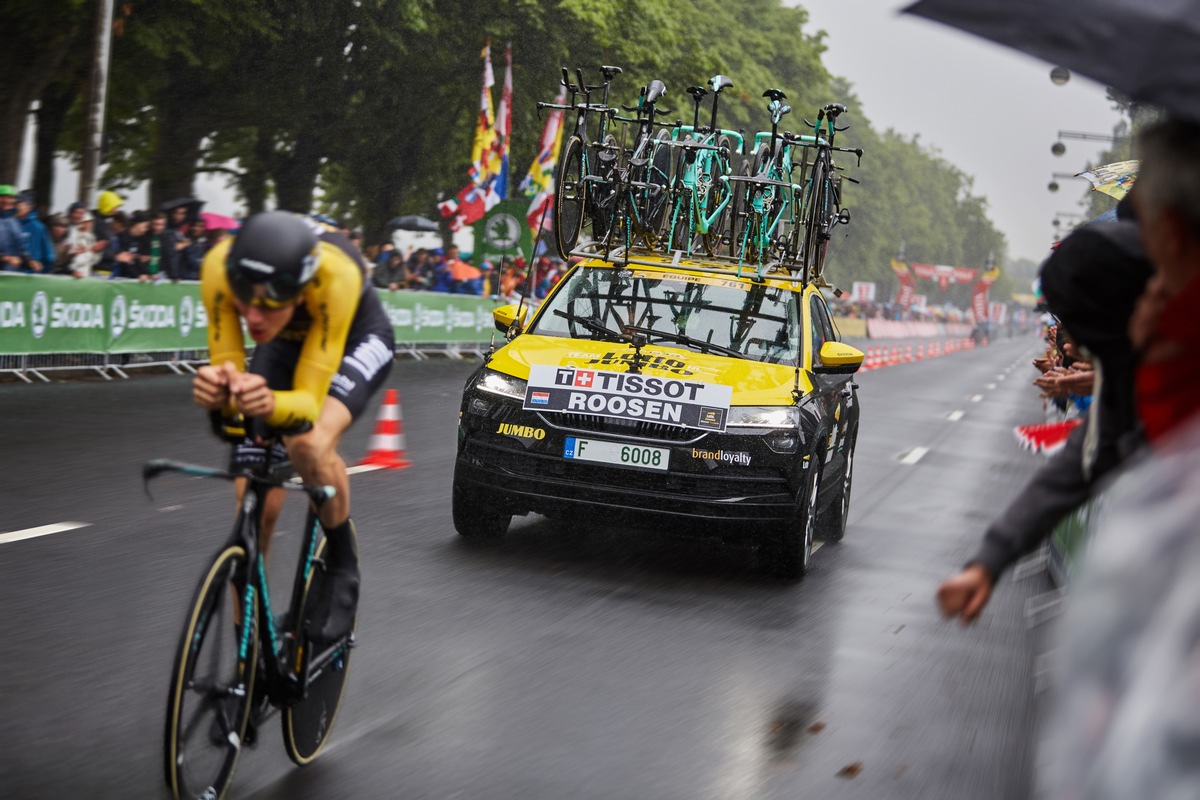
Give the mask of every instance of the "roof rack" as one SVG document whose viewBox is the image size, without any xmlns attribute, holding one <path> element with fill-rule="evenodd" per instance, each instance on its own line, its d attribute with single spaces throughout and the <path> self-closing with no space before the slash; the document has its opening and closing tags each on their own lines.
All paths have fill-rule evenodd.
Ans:
<svg viewBox="0 0 1200 800">
<path fill-rule="evenodd" d="M 714 256 L 699 260 L 685 256 L 682 250 L 672 250 L 670 256 L 647 250 L 617 246 L 606 249 L 603 242 L 593 242 L 579 246 L 570 252 L 570 256 L 604 261 L 617 265 L 635 264 L 640 266 L 680 268 L 709 274 L 748 278 L 758 283 L 766 279 L 805 284 L 803 271 L 799 265 L 793 265 L 777 260 L 758 266 L 739 264 L 729 256 Z M 809 282 L 817 288 L 829 288 L 839 295 L 840 291 L 820 275 L 813 275 Z"/>
</svg>

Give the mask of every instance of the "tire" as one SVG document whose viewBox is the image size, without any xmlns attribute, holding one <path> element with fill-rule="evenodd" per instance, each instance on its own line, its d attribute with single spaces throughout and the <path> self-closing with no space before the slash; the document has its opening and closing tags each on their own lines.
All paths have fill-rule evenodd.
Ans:
<svg viewBox="0 0 1200 800">
<path fill-rule="evenodd" d="M 749 193 L 751 189 L 749 184 L 739 181 L 734 184 L 734 194 L 729 213 L 729 254 L 731 258 L 739 258 L 742 251 L 743 239 L 746 226 L 746 210 L 749 204 Z M 740 177 L 751 177 L 750 161 L 743 161 L 739 173 Z"/>
<path fill-rule="evenodd" d="M 348 646 L 344 647 L 323 664 L 310 666 L 309 683 L 303 698 L 285 707 L 281 719 L 283 738 L 286 751 L 292 761 L 301 767 L 310 764 L 319 756 L 329 737 L 336 720 L 346 681 L 351 650 Z M 302 596 L 299 619 L 303 621 L 300 630 L 305 631 L 310 613 L 310 603 L 319 598 L 325 575 L 324 563 L 321 558 L 327 541 L 322 537 Z M 291 668 L 296 668 L 304 655 L 303 648 L 310 646 L 310 642 L 304 639 L 295 652 L 296 661 Z"/>
<path fill-rule="evenodd" d="M 820 275 L 823 260 L 820 256 L 823 235 L 822 230 L 828 211 L 828 191 L 825 185 L 827 174 L 825 162 L 819 159 L 814 163 L 810 185 L 806 191 L 803 256 L 806 274 L 810 277 Z"/>
<path fill-rule="evenodd" d="M 724 157 L 712 156 L 708 163 L 709 190 L 705 201 L 702 205 L 706 217 L 711 215 L 727 198 L 731 190 L 729 184 L 722 182 L 725 166 L 728 162 Z M 727 225 L 731 207 L 727 204 L 725 208 L 709 227 L 708 232 L 702 235 L 702 246 L 709 256 L 717 256 Z M 728 137 L 721 136 L 718 143 L 723 149 L 724 154 L 732 152 L 732 144 Z"/>
<path fill-rule="evenodd" d="M 214 800 L 222 796 L 228 787 L 243 745 L 257 670 L 257 595 L 250 613 L 250 631 L 243 637 L 236 621 L 234 597 L 244 597 L 248 558 L 242 546 L 229 546 L 215 558 L 196 589 L 175 656 L 168 697 L 164 742 L 165 777 L 168 788 L 177 800 L 200 798 Z"/>
<path fill-rule="evenodd" d="M 845 534 L 848 518 L 853 476 L 853 465 L 857 434 L 856 430 L 847 443 L 842 484 L 836 500 L 818 519 L 817 528 L 817 535 L 827 542 L 837 542 L 842 540 Z"/>
<path fill-rule="evenodd" d="M 554 215 L 553 226 L 558 253 L 565 261 L 578 242 L 583 223 L 587 192 L 583 177 L 582 165 L 583 143 L 579 137 L 572 135 L 565 143 L 558 164 L 554 194 Z"/>
<path fill-rule="evenodd" d="M 452 491 L 452 512 L 455 529 L 464 538 L 470 540 L 493 540 L 501 538 L 506 534 L 511 521 L 511 515 L 487 506 L 471 495 L 456 479 Z"/>
<path fill-rule="evenodd" d="M 667 251 L 669 256 L 671 250 L 682 250 L 685 256 L 690 256 L 692 251 L 691 243 L 693 238 L 692 223 L 693 212 L 691 191 L 684 189 L 680 194 L 673 213 L 675 217 L 673 223 L 669 218 L 668 223 L 671 227 L 670 250 Z"/>
<path fill-rule="evenodd" d="M 810 465 L 807 471 L 804 495 L 798 499 L 794 517 L 791 523 L 767 534 L 762 551 L 765 570 L 770 576 L 791 580 L 803 578 L 808 571 L 817 521 L 816 510 L 821 477 L 821 461 L 819 452 L 810 457 Z"/>
<path fill-rule="evenodd" d="M 645 181 L 660 187 L 656 193 L 646 189 L 641 209 L 641 237 L 647 249 L 655 249 L 664 235 L 667 221 L 671 180 L 671 148 L 662 142 L 670 140 L 670 132 L 661 128 L 651 144 L 650 161 Z"/>
<path fill-rule="evenodd" d="M 602 180 L 592 183 L 588 191 L 586 207 L 586 216 L 590 223 L 592 240 L 601 242 L 607 235 L 611 217 L 610 198 L 613 191 L 611 184 L 614 169 L 618 159 L 616 138 L 608 133 L 603 140 L 604 148 L 593 148 L 593 153 L 589 165 L 589 171 Z"/>
</svg>

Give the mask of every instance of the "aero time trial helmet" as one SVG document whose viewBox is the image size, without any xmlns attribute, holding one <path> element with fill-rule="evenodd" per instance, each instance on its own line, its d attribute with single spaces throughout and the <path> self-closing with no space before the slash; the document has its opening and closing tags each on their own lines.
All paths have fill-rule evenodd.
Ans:
<svg viewBox="0 0 1200 800">
<path fill-rule="evenodd" d="M 296 215 L 281 211 L 271 211 L 257 214 L 246 221 L 236 234 L 226 260 L 226 273 L 229 285 L 235 296 L 244 303 L 270 308 L 284 307 L 298 296 L 315 272 L 318 260 L 318 237 L 308 223 Z"/>
</svg>

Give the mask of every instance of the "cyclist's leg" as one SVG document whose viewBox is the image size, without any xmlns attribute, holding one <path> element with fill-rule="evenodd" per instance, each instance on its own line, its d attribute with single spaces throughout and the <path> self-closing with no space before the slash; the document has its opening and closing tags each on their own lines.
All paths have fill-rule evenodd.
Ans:
<svg viewBox="0 0 1200 800">
<path fill-rule="evenodd" d="M 323 641 L 331 641 L 349 633 L 357 606 L 359 577 L 356 535 L 350 515 L 349 482 L 345 463 L 337 450 L 343 434 L 366 409 L 369 399 L 383 384 L 392 366 L 394 349 L 390 323 L 383 319 L 386 326 L 348 344 L 344 358 L 317 420 L 308 432 L 285 439 L 292 463 L 305 482 L 333 486 L 337 494 L 322 506 L 319 517 L 326 537 L 325 563 L 327 574 L 314 616 L 312 634 Z"/>
</svg>

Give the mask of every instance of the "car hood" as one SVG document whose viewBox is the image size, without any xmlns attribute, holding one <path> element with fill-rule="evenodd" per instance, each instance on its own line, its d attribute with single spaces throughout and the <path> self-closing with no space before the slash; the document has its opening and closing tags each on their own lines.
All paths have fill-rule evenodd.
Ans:
<svg viewBox="0 0 1200 800">
<path fill-rule="evenodd" d="M 791 393 L 796 384 L 795 367 L 695 352 L 691 350 L 661 345 L 648 345 L 642 348 L 642 374 L 669 377 L 688 377 L 708 383 L 732 386 L 732 406 L 792 405 Z M 495 353 L 489 364 L 490 368 L 528 381 L 531 365 L 567 366 L 617 372 L 626 372 L 635 349 L 629 344 L 522 334 Z M 798 388 L 806 394 L 813 390 L 808 374 L 801 369 Z"/>
</svg>

